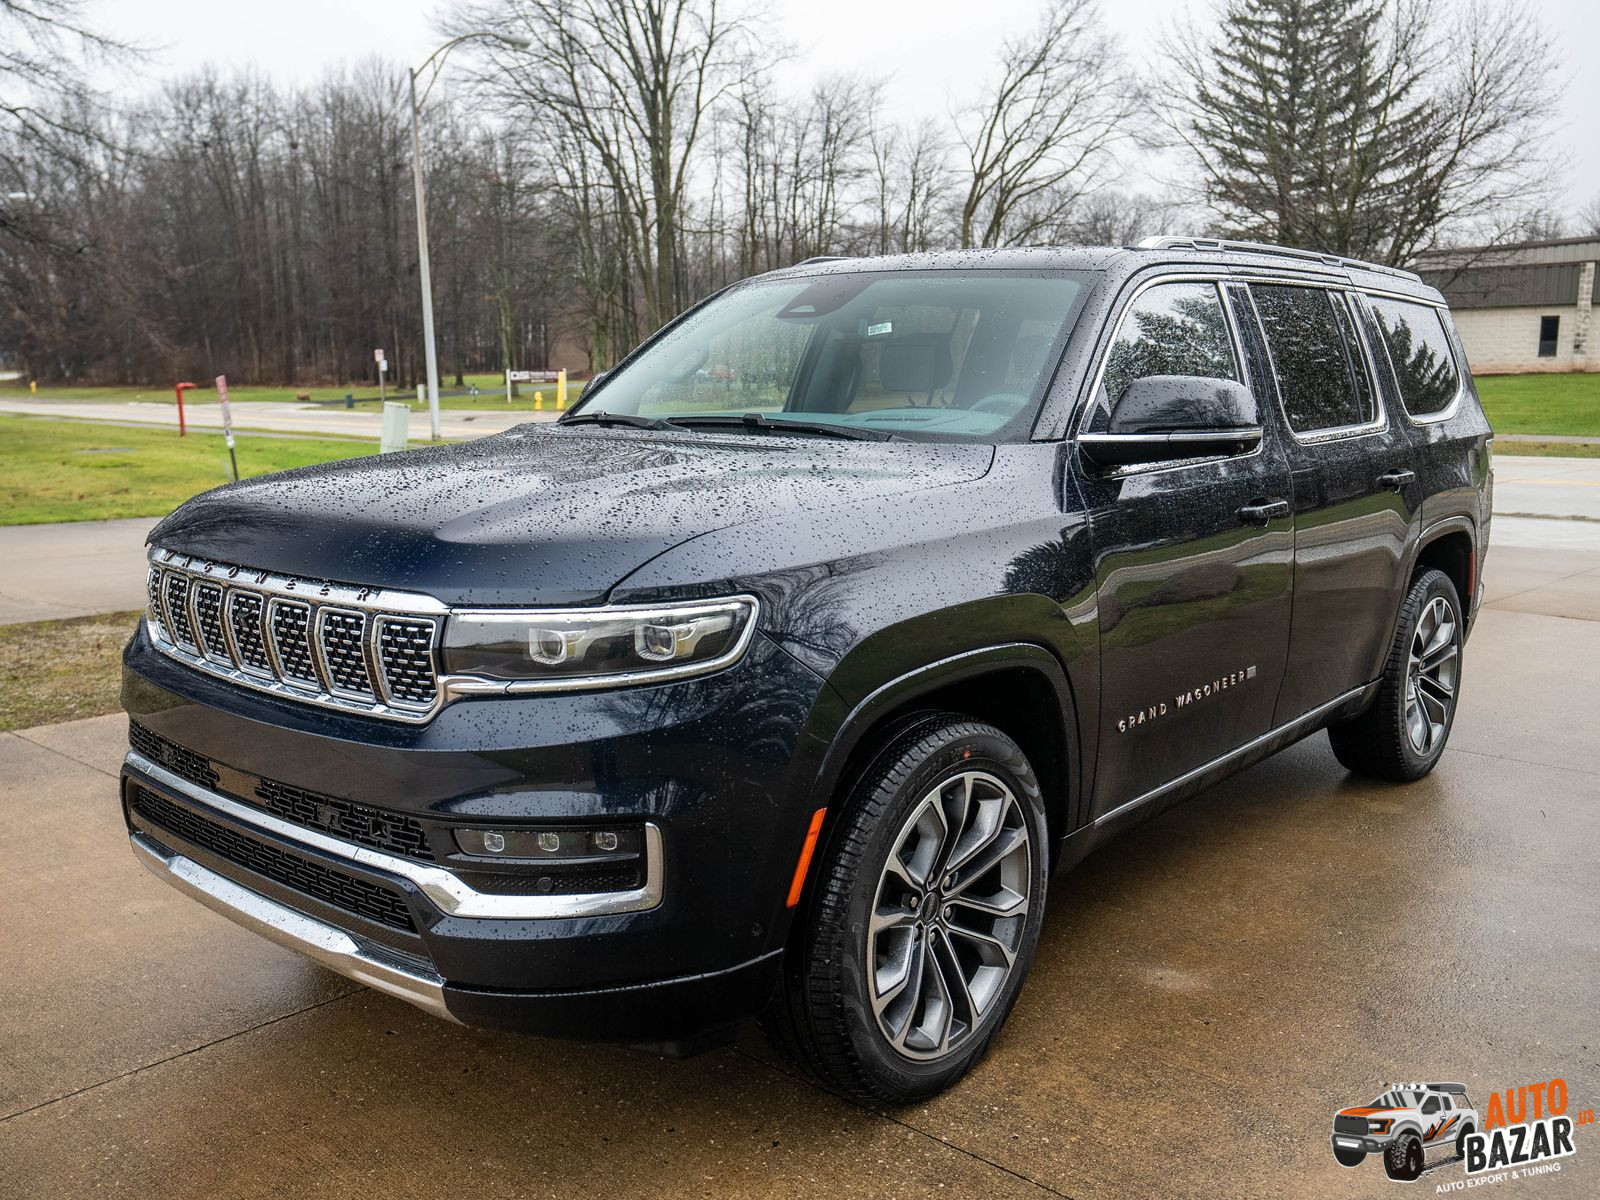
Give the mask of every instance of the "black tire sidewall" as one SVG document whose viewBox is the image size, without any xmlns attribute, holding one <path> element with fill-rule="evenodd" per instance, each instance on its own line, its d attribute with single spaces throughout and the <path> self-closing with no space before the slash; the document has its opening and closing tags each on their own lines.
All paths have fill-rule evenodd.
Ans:
<svg viewBox="0 0 1600 1200">
<path fill-rule="evenodd" d="M 1417 779 L 1428 773 L 1441 757 L 1449 739 L 1458 706 L 1464 654 L 1464 619 L 1455 587 L 1443 572 L 1430 571 L 1417 579 L 1411 594 L 1411 613 L 1401 632 L 1402 640 L 1393 661 L 1401 674 L 1392 684 L 1393 699 L 1389 716 L 1398 726 L 1398 746 L 1409 775 Z M 1451 607 L 1456 625 L 1457 664 L 1456 697 L 1452 699 L 1443 732 L 1434 748 L 1426 755 L 1418 753 L 1412 743 L 1405 721 L 1406 686 L 1411 644 L 1423 612 L 1435 597 L 1443 597 Z"/>
<path fill-rule="evenodd" d="M 1384 1157 L 1385 1171 L 1391 1179 L 1409 1182 L 1419 1178 L 1421 1174 L 1421 1166 L 1413 1174 L 1411 1170 L 1412 1148 L 1414 1144 L 1420 1158 L 1422 1152 L 1420 1140 L 1415 1134 L 1407 1133 L 1396 1139 L 1386 1151 Z M 1420 1162 L 1425 1166 L 1425 1157 Z"/>
<path fill-rule="evenodd" d="M 951 734 L 915 767 L 885 806 L 867 804 L 867 812 L 878 810 L 863 853 L 859 874 L 850 893 L 841 948 L 843 1020 L 856 1057 L 887 1093 L 912 1098 L 937 1092 L 965 1073 L 987 1048 L 1013 1006 L 1030 967 L 1037 943 L 1045 901 L 1048 848 L 1045 817 L 1038 782 L 1018 746 L 994 728 L 962 721 L 932 734 Z M 1026 821 L 1033 850 L 1029 913 L 1012 972 L 1000 998 L 964 1045 L 944 1060 L 925 1062 L 907 1059 L 888 1046 L 871 1011 L 865 954 L 867 924 L 883 865 L 908 817 L 940 778 L 968 769 L 995 774 L 1011 788 Z"/>
</svg>

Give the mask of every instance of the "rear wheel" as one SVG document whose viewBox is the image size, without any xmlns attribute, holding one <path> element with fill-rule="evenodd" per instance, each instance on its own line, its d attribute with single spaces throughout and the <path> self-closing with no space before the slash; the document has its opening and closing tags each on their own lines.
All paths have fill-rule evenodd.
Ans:
<svg viewBox="0 0 1600 1200">
<path fill-rule="evenodd" d="M 1455 716 L 1461 672 L 1464 622 L 1454 585 L 1442 571 L 1430 569 L 1417 573 L 1401 607 L 1398 626 L 1374 702 L 1359 716 L 1328 728 L 1330 742 L 1338 761 L 1352 772 L 1399 782 L 1417 780 L 1431 771 L 1442 754 Z"/>
<path fill-rule="evenodd" d="M 776 1044 L 808 1072 L 836 1090 L 865 1101 L 903 1103 L 933 1095 L 954 1083 L 987 1051 L 1017 998 L 1036 946 L 1044 906 L 1047 847 L 1042 799 L 1037 779 L 1018 745 L 994 726 L 947 714 L 932 714 L 890 735 L 845 798 L 785 960 L 784 980 L 763 1022 Z"/>
<path fill-rule="evenodd" d="M 1456 1156 L 1464 1160 L 1466 1155 L 1465 1146 L 1465 1142 L 1467 1137 L 1474 1132 L 1474 1128 L 1469 1122 L 1459 1133 L 1455 1144 Z"/>
</svg>

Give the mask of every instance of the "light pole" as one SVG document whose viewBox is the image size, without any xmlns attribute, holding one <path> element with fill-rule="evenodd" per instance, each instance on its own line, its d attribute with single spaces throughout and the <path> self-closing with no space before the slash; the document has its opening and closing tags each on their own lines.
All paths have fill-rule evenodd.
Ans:
<svg viewBox="0 0 1600 1200">
<path fill-rule="evenodd" d="M 410 95 L 415 200 L 430 429 L 432 441 L 441 437 L 437 359 L 435 342 L 423 171 L 419 127 L 420 107 L 437 78 L 450 51 L 465 41 L 476 39 L 495 40 L 517 49 L 529 49 L 531 42 L 488 31 L 477 31 L 458 36 L 443 44 L 416 68 L 408 70 Z M 432 71 L 419 99 L 416 81 L 432 65 Z"/>
</svg>

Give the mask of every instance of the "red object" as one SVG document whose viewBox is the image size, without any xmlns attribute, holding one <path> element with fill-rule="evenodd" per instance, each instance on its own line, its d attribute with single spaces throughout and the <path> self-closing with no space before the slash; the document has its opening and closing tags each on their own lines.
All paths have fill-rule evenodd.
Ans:
<svg viewBox="0 0 1600 1200">
<path fill-rule="evenodd" d="M 180 437 L 186 435 L 186 426 L 183 403 L 184 390 L 197 388 L 197 385 L 191 382 L 180 382 L 175 385 L 179 423 L 179 429 Z"/>
</svg>

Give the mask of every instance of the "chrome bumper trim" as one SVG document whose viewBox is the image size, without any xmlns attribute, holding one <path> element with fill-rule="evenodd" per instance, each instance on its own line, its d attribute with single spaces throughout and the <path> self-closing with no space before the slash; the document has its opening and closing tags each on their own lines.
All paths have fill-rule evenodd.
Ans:
<svg viewBox="0 0 1600 1200">
<path fill-rule="evenodd" d="M 366 955 L 355 940 L 338 929 L 265 898 L 182 855 L 170 852 L 143 833 L 133 832 L 130 839 L 137 857 L 150 871 L 180 891 L 250 931 L 297 952 L 350 979 L 420 1007 L 435 1016 L 455 1021 L 444 1002 L 443 979 L 431 973 L 414 972 Z"/>
<path fill-rule="evenodd" d="M 659 826 L 644 823 L 645 879 L 643 886 L 628 891 L 572 895 L 513 895 L 478 891 L 444 868 L 407 860 L 293 824 L 188 781 L 133 750 L 128 751 L 124 766 L 175 792 L 245 824 L 360 865 L 392 874 L 411 882 L 443 913 L 464 918 L 513 919 L 553 919 L 620 914 L 648 910 L 660 904 L 663 892 L 664 856 Z"/>
</svg>

